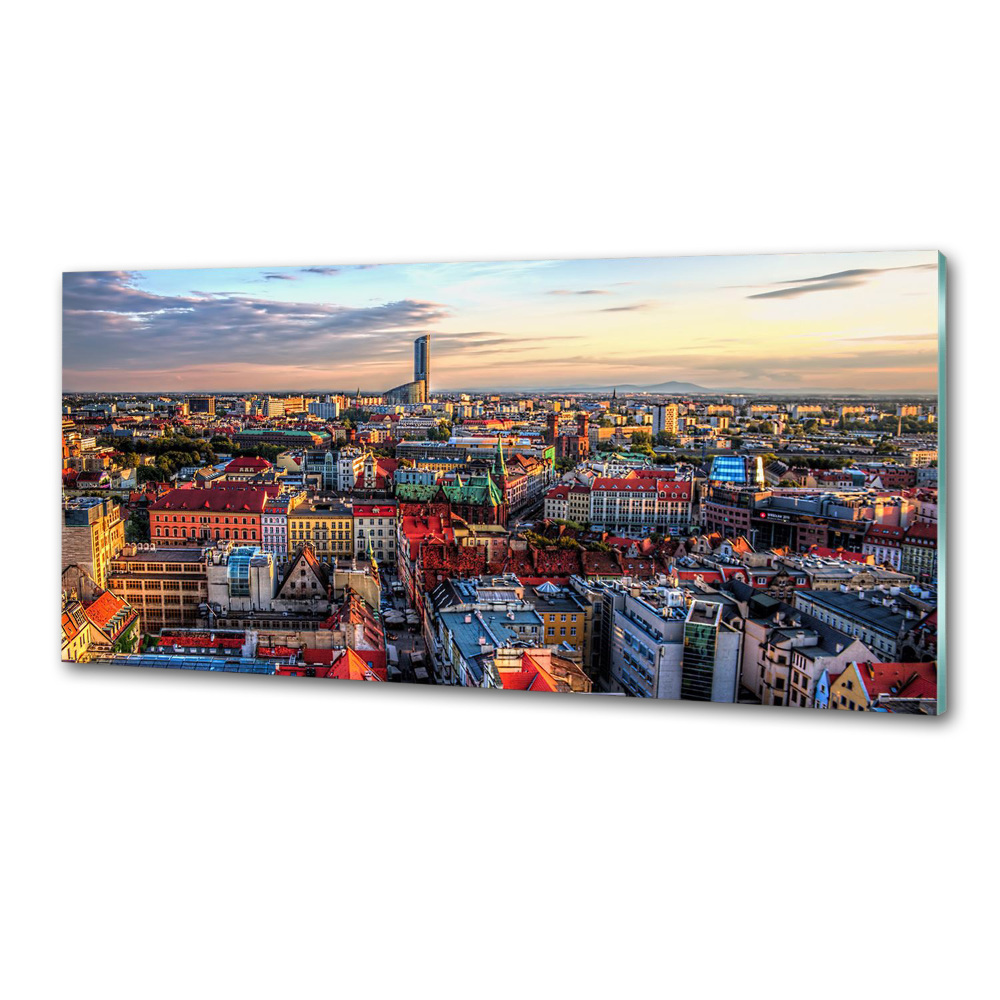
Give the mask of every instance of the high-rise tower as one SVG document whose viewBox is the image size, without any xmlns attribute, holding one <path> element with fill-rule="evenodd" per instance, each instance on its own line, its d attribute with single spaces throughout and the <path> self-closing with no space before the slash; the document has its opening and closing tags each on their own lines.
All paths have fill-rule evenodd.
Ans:
<svg viewBox="0 0 1000 1000">
<path fill-rule="evenodd" d="M 414 382 L 424 382 L 425 392 L 425 398 L 429 398 L 429 368 L 430 356 L 429 335 L 423 335 L 414 341 Z"/>
</svg>

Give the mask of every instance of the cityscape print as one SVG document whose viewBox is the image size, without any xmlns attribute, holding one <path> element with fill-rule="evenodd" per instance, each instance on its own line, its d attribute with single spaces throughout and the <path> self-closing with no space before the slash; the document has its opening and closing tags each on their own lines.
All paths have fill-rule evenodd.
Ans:
<svg viewBox="0 0 1000 1000">
<path fill-rule="evenodd" d="M 62 659 L 134 667 L 896 714 L 940 714 L 945 702 L 938 652 L 939 551 L 939 324 L 945 260 L 934 250 L 715 257 L 341 265 L 65 273 L 63 277 L 62 520 Z"/>
</svg>

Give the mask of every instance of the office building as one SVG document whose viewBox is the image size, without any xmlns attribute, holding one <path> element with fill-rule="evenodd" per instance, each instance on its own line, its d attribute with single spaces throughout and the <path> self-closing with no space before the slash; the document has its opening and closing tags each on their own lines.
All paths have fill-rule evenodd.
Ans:
<svg viewBox="0 0 1000 1000">
<path fill-rule="evenodd" d="M 741 632 L 723 621 L 724 605 L 704 600 L 694 600 L 688 609 L 683 628 L 683 647 L 680 697 L 685 700 L 724 702 L 736 702 L 738 692 L 741 639 Z"/>
<path fill-rule="evenodd" d="M 193 396 L 188 398 L 188 412 L 192 415 L 200 414 L 214 416 L 215 414 L 215 405 L 216 401 L 214 396 Z"/>
<path fill-rule="evenodd" d="M 763 487 L 765 483 L 762 460 L 759 456 L 728 455 L 719 455 L 713 458 L 708 481 L 712 483 L 731 483 L 737 485 Z"/>
<path fill-rule="evenodd" d="M 425 393 L 429 396 L 430 348 L 430 335 L 423 335 L 414 341 L 414 381 L 423 382 L 425 386 Z"/>
</svg>

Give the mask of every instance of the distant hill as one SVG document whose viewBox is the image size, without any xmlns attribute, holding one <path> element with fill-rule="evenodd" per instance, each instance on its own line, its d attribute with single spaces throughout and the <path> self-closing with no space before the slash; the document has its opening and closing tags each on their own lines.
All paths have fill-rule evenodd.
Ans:
<svg viewBox="0 0 1000 1000">
<path fill-rule="evenodd" d="M 599 392 L 610 392 L 616 389 L 619 393 L 626 392 L 641 392 L 671 394 L 684 394 L 711 393 L 720 391 L 707 388 L 690 382 L 674 381 L 668 381 L 649 385 L 624 384 L 590 387 L 584 391 Z"/>
</svg>

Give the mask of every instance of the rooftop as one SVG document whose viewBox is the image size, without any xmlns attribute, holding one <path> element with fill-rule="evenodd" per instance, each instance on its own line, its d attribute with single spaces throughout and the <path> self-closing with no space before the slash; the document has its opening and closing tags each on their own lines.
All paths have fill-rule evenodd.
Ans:
<svg viewBox="0 0 1000 1000">
<path fill-rule="evenodd" d="M 698 600 L 694 600 L 688 611 L 686 622 L 691 624 L 717 627 L 721 619 L 722 607 L 720 603 Z"/>
<path fill-rule="evenodd" d="M 261 513 L 268 498 L 268 492 L 263 488 L 247 488 L 233 489 L 218 487 L 210 488 L 180 488 L 172 490 L 149 506 L 150 511 L 193 511 Z"/>
<path fill-rule="evenodd" d="M 796 593 L 796 601 L 808 601 L 850 618 L 864 622 L 870 626 L 892 635 L 898 634 L 902 626 L 907 620 L 904 612 L 897 609 L 896 603 L 885 591 L 873 590 L 852 592 L 804 590 Z M 884 603 L 892 600 L 891 604 Z"/>
<path fill-rule="evenodd" d="M 114 559 L 115 561 L 193 563 L 204 561 L 206 556 L 206 549 L 193 547 L 161 547 L 139 548 L 134 551 L 130 551 L 127 545 Z"/>
</svg>

